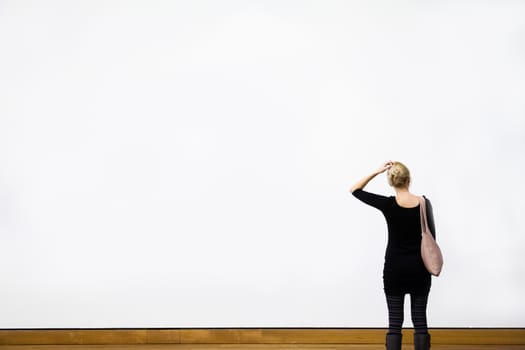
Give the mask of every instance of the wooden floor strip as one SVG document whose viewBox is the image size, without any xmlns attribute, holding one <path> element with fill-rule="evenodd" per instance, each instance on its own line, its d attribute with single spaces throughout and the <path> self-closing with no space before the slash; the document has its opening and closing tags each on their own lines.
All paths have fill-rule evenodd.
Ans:
<svg viewBox="0 0 525 350">
<path fill-rule="evenodd" d="M 56 329 L 46 330 L 0 330 L 0 345 L 109 345 L 186 344 L 191 345 L 222 344 L 229 346 L 236 344 L 277 344 L 281 346 L 285 344 L 309 344 L 332 345 L 340 344 L 346 346 L 350 344 L 384 344 L 386 329 L 270 329 L 263 328 L 259 329 L 84 329 L 60 330 Z M 525 329 L 430 329 L 433 345 L 525 345 Z M 413 335 L 413 329 L 403 329 L 403 343 L 408 344 L 412 343 Z"/>
<path fill-rule="evenodd" d="M 386 345 L 378 344 L 335 344 L 331 345 L 309 344 L 175 344 L 153 345 L 148 345 L 6 345 L 0 346 L 0 350 L 356 350 L 360 349 L 365 350 L 384 350 Z M 467 345 L 450 344 L 446 345 L 432 345 L 431 350 L 525 350 L 525 345 Z M 414 350 L 413 345 L 404 345 L 402 350 Z"/>
</svg>

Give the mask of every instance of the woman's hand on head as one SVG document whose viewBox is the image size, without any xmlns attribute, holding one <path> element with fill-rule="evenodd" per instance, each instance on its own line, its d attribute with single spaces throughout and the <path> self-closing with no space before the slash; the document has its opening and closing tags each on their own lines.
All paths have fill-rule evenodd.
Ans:
<svg viewBox="0 0 525 350">
<path fill-rule="evenodd" d="M 387 170 L 393 165 L 393 161 L 389 160 L 387 161 L 385 161 L 377 170 L 377 174 L 382 173 Z"/>
</svg>

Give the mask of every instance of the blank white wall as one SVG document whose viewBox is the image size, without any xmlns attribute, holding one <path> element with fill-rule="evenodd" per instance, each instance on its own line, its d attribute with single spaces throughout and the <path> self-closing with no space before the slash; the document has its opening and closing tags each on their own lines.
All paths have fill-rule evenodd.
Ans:
<svg viewBox="0 0 525 350">
<path fill-rule="evenodd" d="M 387 231 L 381 213 L 353 199 L 347 189 L 386 159 L 402 160 L 412 169 L 414 192 L 426 194 L 434 203 L 438 238 L 445 255 L 443 276 L 433 280 L 428 319 L 431 327 L 525 327 L 525 263 L 522 251 L 525 231 L 521 218 L 525 205 L 524 177 L 525 5 L 519 1 L 280 1 L 0 1 L 0 216 L 1 328 L 140 327 L 385 327 L 387 322 L 381 275 Z M 369 184 L 368 190 L 389 195 L 393 194 L 382 175 Z"/>
</svg>

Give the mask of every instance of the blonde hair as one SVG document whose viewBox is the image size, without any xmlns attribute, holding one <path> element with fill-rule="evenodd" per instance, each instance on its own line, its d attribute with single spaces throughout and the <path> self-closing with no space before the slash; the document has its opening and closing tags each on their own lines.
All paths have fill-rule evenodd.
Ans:
<svg viewBox="0 0 525 350">
<path fill-rule="evenodd" d="M 392 166 L 388 169 L 387 173 L 387 177 L 389 185 L 395 187 L 407 187 L 410 182 L 410 174 L 409 170 L 403 163 L 395 161 Z"/>
</svg>

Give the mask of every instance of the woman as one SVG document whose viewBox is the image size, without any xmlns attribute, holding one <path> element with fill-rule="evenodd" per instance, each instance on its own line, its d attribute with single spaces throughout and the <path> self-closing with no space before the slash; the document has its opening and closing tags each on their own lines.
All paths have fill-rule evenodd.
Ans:
<svg viewBox="0 0 525 350">
<path fill-rule="evenodd" d="M 388 242 L 386 250 L 383 274 L 384 291 L 386 296 L 389 316 L 389 328 L 386 338 L 386 349 L 391 350 L 401 349 L 402 335 L 401 331 L 404 317 L 404 304 L 405 294 L 410 294 L 411 300 L 411 315 L 415 330 L 414 337 L 415 350 L 430 349 L 430 337 L 427 326 L 426 313 L 427 302 L 431 284 L 431 276 L 424 266 L 420 252 L 421 240 L 420 211 L 418 197 L 408 191 L 411 179 L 408 168 L 400 162 L 387 161 L 375 171 L 358 182 L 351 189 L 351 193 L 361 201 L 380 210 L 386 218 L 388 233 Z M 387 180 L 394 189 L 397 195 L 388 197 L 364 191 L 363 189 L 375 176 L 387 171 Z M 430 230 L 435 236 L 435 230 L 431 204 L 426 197 L 427 218 Z"/>
</svg>

